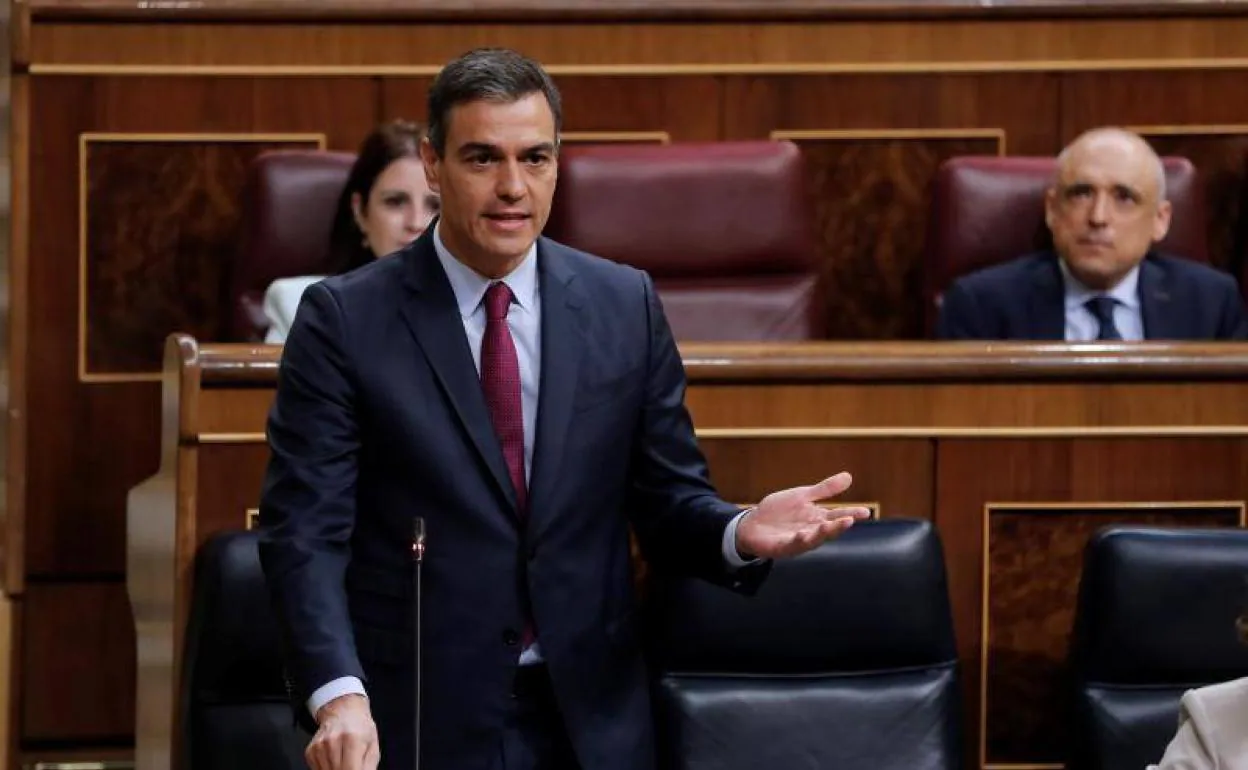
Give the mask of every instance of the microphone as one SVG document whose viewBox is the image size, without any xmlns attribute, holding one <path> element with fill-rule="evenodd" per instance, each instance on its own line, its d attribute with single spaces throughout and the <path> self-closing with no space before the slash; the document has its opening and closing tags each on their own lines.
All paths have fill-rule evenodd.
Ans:
<svg viewBox="0 0 1248 770">
<path fill-rule="evenodd" d="M 422 596 L 421 574 L 426 545 L 425 523 L 423 517 L 415 516 L 412 543 L 413 574 L 413 638 L 415 701 L 414 738 L 414 770 L 419 770 L 421 750 L 422 662 L 421 628 L 422 610 L 421 606 Z"/>
</svg>

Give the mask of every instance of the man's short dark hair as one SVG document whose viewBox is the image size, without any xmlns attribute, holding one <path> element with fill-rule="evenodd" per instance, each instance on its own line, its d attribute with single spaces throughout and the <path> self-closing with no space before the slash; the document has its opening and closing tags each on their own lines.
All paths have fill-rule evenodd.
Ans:
<svg viewBox="0 0 1248 770">
<path fill-rule="evenodd" d="M 457 105 L 480 100 L 502 103 L 515 102 L 537 92 L 544 95 L 554 118 L 557 145 L 562 123 L 561 97 L 552 79 L 539 63 L 515 51 L 497 48 L 482 48 L 473 50 L 448 63 L 440 72 L 431 87 L 428 96 L 428 118 L 427 135 L 439 158 L 445 155 L 447 126 L 451 109 Z"/>
</svg>

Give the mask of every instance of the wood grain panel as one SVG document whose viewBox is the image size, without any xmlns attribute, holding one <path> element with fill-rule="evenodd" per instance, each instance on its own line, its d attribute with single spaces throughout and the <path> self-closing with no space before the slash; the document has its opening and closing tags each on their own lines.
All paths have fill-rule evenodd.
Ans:
<svg viewBox="0 0 1248 770">
<path fill-rule="evenodd" d="M 1120 507 L 1091 508 L 1074 503 L 1068 508 L 993 508 L 988 511 L 988 592 L 985 711 L 987 715 L 986 756 L 989 763 L 1058 763 L 1063 761 L 1062 745 L 1052 738 L 1070 733 L 1067 710 L 1071 681 L 1067 660 L 1085 544 L 1099 528 L 1114 525 L 1237 527 L 1241 519 L 1241 506 L 1207 506 L 1164 509 Z"/>
<path fill-rule="evenodd" d="M 599 77 L 566 75 L 555 78 L 562 97 L 565 132 L 667 132 L 673 141 L 711 141 L 719 138 L 723 95 L 722 81 L 716 78 L 701 76 L 675 77 Z M 384 78 L 381 88 L 381 113 L 388 118 L 406 117 L 423 121 L 427 119 L 426 98 L 432 77 Z"/>
<path fill-rule="evenodd" d="M 124 584 L 118 581 L 92 583 L 28 584 L 23 606 L 22 683 L 21 734 L 26 748 L 63 742 L 67 738 L 100 743 L 130 741 L 134 730 L 135 635 Z"/>
<path fill-rule="evenodd" d="M 324 133 L 332 149 L 353 149 L 376 121 L 377 81 L 362 78 L 254 79 L 203 79 L 33 77 L 30 102 L 30 166 L 40 171 L 30 177 L 28 370 L 26 464 L 25 550 L 27 579 L 34 584 L 51 577 L 59 584 L 26 593 L 22 603 L 28 623 L 21 642 L 33 677 L 22 691 L 20 733 L 23 750 L 48 744 L 72 746 L 133 741 L 135 659 L 132 618 L 125 602 L 101 601 L 95 592 L 109 590 L 124 598 L 126 492 L 157 470 L 160 420 L 159 386 L 155 383 L 79 383 L 77 357 L 79 280 L 78 154 L 80 135 L 91 132 L 152 134 L 217 133 Z M 39 631 L 77 613 L 88 619 L 87 631 L 49 648 Z M 177 223 L 196 221 L 202 210 L 164 206 L 160 209 Z M 181 189 L 199 201 L 220 190 L 208 184 Z M 81 580 L 65 599 L 57 599 L 60 581 Z M 191 320 L 211 327 L 211 321 L 191 312 Z M 159 268 L 170 276 L 176 263 L 170 261 Z M 153 177 L 144 175 L 132 181 L 146 186 Z"/>
<path fill-rule="evenodd" d="M 1211 263 L 1237 276 L 1241 275 L 1248 248 L 1248 208 L 1245 204 L 1248 188 L 1248 123 L 1238 128 L 1228 127 L 1219 131 L 1215 126 L 1210 129 L 1175 127 L 1142 127 L 1142 131 L 1159 153 L 1189 158 L 1199 171 L 1203 185 Z"/>
<path fill-rule="evenodd" d="M 356 20 L 404 21 L 504 18 L 526 21 L 577 18 L 678 19 L 685 18 L 708 19 L 721 18 L 759 20 L 787 18 L 859 18 L 981 16 L 1014 17 L 1034 14 L 1079 16 L 1111 13 L 1123 16 L 1180 13 L 1225 13 L 1239 7 L 1243 0 L 1153 0 L 1149 2 L 1125 2 L 1110 0 L 1004 0 L 986 8 L 979 0 L 733 0 L 631 0 L 625 3 L 614 0 L 381 0 L 218 0 L 210 5 L 137 7 L 122 0 L 28 0 L 29 13 L 40 20 L 63 19 L 110 21 L 136 19 L 247 19 L 271 21 L 287 21 L 314 18 L 333 21 Z"/>
<path fill-rule="evenodd" d="M 708 439 L 699 442 L 706 455 L 712 479 L 722 498 L 741 503 L 754 503 L 767 494 L 781 489 L 815 483 L 840 471 L 850 471 L 854 479 L 851 489 L 831 502 L 836 504 L 879 503 L 879 516 L 932 519 L 934 452 L 934 442 L 926 439 L 898 440 Z"/>
<path fill-rule="evenodd" d="M 222 296 L 242 214 L 241 198 L 249 165 L 262 152 L 279 149 L 319 149 L 323 141 L 310 135 L 277 135 L 270 139 L 249 135 L 141 135 L 109 134 L 83 137 L 85 239 L 82 270 L 83 292 L 80 377 L 87 382 L 159 377 L 165 338 L 177 330 L 204 339 L 223 339 L 227 334 Z"/>
<path fill-rule="evenodd" d="M 1038 440 L 941 440 L 936 473 L 936 520 L 944 541 L 949 568 L 949 584 L 968 704 L 979 703 L 981 682 L 984 568 L 984 508 L 991 503 L 1226 501 L 1248 500 L 1248 443 L 1240 439 L 1088 439 Z M 987 714 L 987 734 L 1014 756 L 1025 755 L 1030 762 L 1052 756 L 1052 747 L 1012 737 L 1030 734 L 1025 718 L 1015 712 L 1030 710 L 1030 704 L 1000 704 Z M 972 756 L 980 755 L 980 712 L 972 707 L 967 716 Z M 1067 584 L 1078 577 L 1060 569 L 1060 563 L 1047 566 L 1042 584 Z M 1043 615 L 1055 624 L 1045 645 L 1059 645 L 1065 631 L 1051 609 Z M 1005 619 L 990 626 L 993 634 L 1013 634 L 1010 624 Z M 994 724 L 996 714 L 1007 720 L 1023 720 L 1023 724 Z M 998 683 L 992 678 L 986 683 L 990 690 Z M 1015 555 L 1025 547 L 1016 543 Z"/>
<path fill-rule="evenodd" d="M 263 477 L 270 453 L 265 443 L 247 445 L 206 445 L 199 448 L 198 487 L 200 493 L 197 503 L 199 509 L 193 547 L 197 550 L 208 538 L 219 532 L 247 529 L 248 511 L 259 506 Z"/>
<path fill-rule="evenodd" d="M 365 79 L 311 79 L 295 81 L 134 78 L 60 78 L 39 81 L 32 90 L 32 161 L 41 171 L 31 177 L 30 252 L 35 255 L 29 266 L 30 349 L 40 351 L 30 361 L 29 419 L 33 428 L 28 443 L 26 557 L 31 575 L 121 573 L 124 499 L 128 489 L 156 470 L 159 409 L 154 384 L 83 385 L 78 382 L 77 339 L 79 282 L 77 220 L 79 135 L 89 132 L 132 133 L 325 133 L 332 147 L 355 146 L 374 123 L 377 84 Z M 163 206 L 168 226 L 189 221 L 191 230 L 204 211 L 189 204 L 216 199 L 225 189 L 196 185 L 176 188 L 189 196 L 175 207 Z M 164 240 L 176 248 L 159 256 L 167 261 L 159 274 L 177 283 L 177 249 L 191 240 L 181 235 Z M 133 188 L 117 181 L 109 190 L 148 205 Z M 134 214 L 157 227 L 155 209 Z M 211 328 L 213 319 L 198 317 L 201 307 L 188 319 Z M 145 186 L 150 179 L 142 175 L 133 182 Z M 200 288 L 194 295 L 207 296 L 210 290 Z"/>
<path fill-rule="evenodd" d="M 998 155 L 998 142 L 992 138 L 847 138 L 803 139 L 800 143 L 807 166 L 814 207 L 820 266 L 817 287 L 825 313 L 821 337 L 832 339 L 918 339 L 924 337 L 924 316 L 922 302 L 924 241 L 928 218 L 929 184 L 941 162 L 959 155 Z"/>
<path fill-rule="evenodd" d="M 814 205 L 821 262 L 819 288 L 828 311 L 823 332 L 830 339 L 923 338 L 922 265 L 931 181 L 939 164 L 950 157 L 969 154 L 1044 153 L 1055 151 L 1051 123 L 1035 116 L 1055 114 L 1058 81 L 1051 75 L 1015 75 L 849 76 L 827 77 L 735 77 L 726 79 L 725 138 L 775 137 L 796 139 L 804 150 Z"/>
<path fill-rule="evenodd" d="M 752 22 L 526 23 L 502 22 L 389 24 L 385 23 L 319 24 L 312 21 L 270 24 L 229 21 L 211 24 L 175 20 L 157 25 L 44 22 L 32 26 L 28 56 L 32 72 L 83 71 L 82 67 L 116 70 L 117 65 L 173 69 L 181 67 L 238 67 L 251 72 L 269 67 L 290 72 L 356 74 L 431 74 L 453 57 L 478 46 L 503 45 L 521 50 L 551 66 L 555 72 L 656 74 L 675 68 L 721 74 L 782 69 L 793 71 L 883 70 L 925 72 L 944 69 L 967 70 L 1131 68 L 1142 64 L 1191 66 L 1194 59 L 1209 65 L 1248 57 L 1248 17 L 1238 15 L 1227 18 L 1106 18 L 1071 20 L 990 18 L 969 20 L 833 20 Z"/>
</svg>

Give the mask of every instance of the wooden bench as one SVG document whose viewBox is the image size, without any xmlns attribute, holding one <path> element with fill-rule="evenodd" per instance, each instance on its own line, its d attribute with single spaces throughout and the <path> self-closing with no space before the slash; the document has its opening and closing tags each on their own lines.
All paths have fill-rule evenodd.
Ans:
<svg viewBox="0 0 1248 770">
<path fill-rule="evenodd" d="M 814 481 L 846 468 L 856 481 L 846 500 L 870 504 L 880 516 L 935 520 L 944 543 L 966 692 L 971 764 L 1055 764 L 1062 727 L 1059 686 L 1084 542 L 1098 526 L 1121 522 L 1241 527 L 1248 493 L 1248 345 L 1141 344 L 1118 347 L 920 342 L 916 343 L 682 346 L 690 382 L 687 399 L 716 483 L 725 499 L 748 504 L 771 490 Z M 162 455 L 159 473 L 133 490 L 128 509 L 128 589 L 138 627 L 138 768 L 168 767 L 177 729 L 177 675 L 196 548 L 215 531 L 246 527 L 257 505 L 267 453 L 264 429 L 279 363 L 280 347 L 200 344 L 177 334 L 168 341 L 164 370 Z"/>
</svg>

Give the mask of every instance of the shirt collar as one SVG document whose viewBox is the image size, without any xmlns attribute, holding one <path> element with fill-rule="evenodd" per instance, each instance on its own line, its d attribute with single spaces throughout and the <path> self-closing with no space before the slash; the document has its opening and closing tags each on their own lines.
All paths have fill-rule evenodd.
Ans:
<svg viewBox="0 0 1248 770">
<path fill-rule="evenodd" d="M 1067 310 L 1084 306 L 1088 300 L 1100 296 L 1109 296 L 1125 307 L 1137 310 L 1139 306 L 1138 287 L 1140 265 L 1138 264 L 1128 272 L 1120 282 L 1108 291 L 1099 291 L 1091 289 L 1077 279 L 1069 269 L 1064 259 L 1058 258 L 1065 288 L 1065 306 Z"/>
<path fill-rule="evenodd" d="M 461 316 L 467 318 L 477 311 L 487 290 L 494 280 L 484 277 L 452 255 L 440 237 L 440 220 L 434 227 L 433 239 L 435 251 L 451 285 Z M 513 271 L 501 279 L 511 290 L 517 303 L 523 308 L 531 310 L 535 306 L 537 287 L 536 256 L 537 248 L 536 241 Z"/>
</svg>

